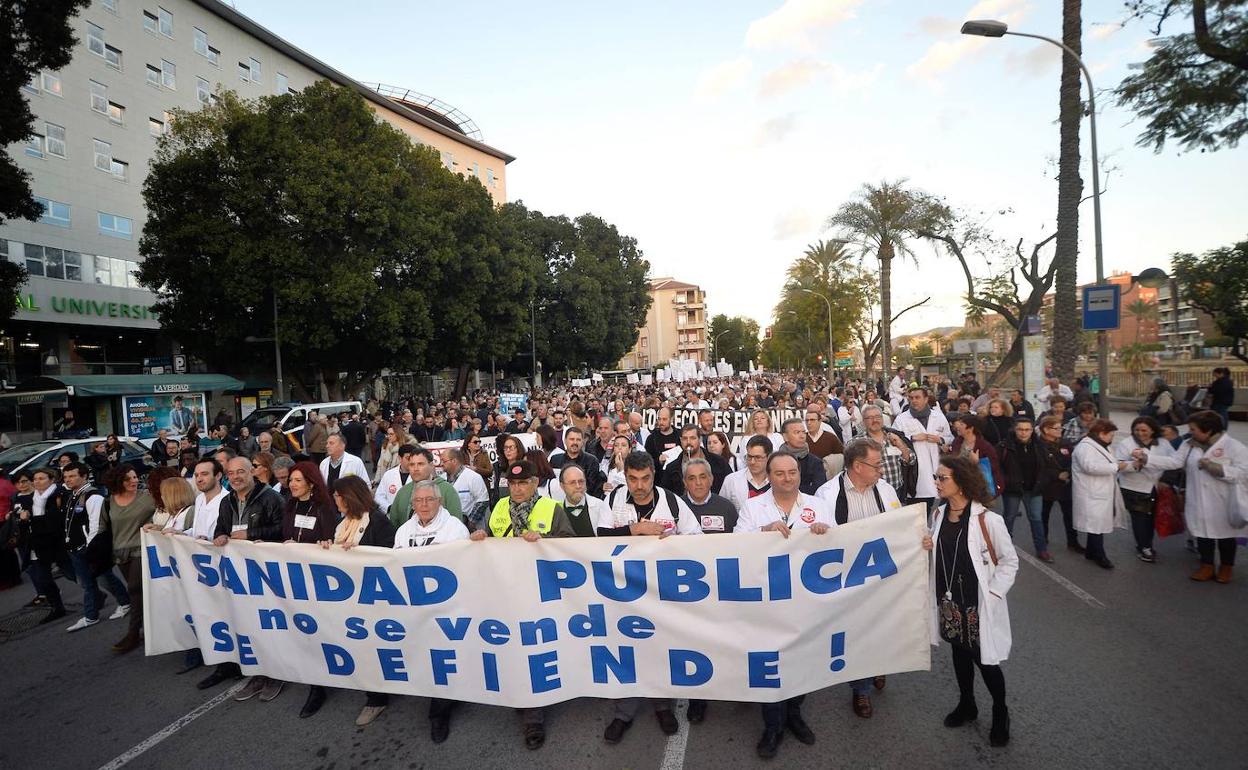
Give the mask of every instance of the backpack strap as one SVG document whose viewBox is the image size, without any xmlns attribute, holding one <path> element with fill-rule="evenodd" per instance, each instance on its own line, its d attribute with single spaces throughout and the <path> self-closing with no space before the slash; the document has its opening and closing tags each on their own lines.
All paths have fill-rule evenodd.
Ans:
<svg viewBox="0 0 1248 770">
<path fill-rule="evenodd" d="M 975 517 L 978 519 L 981 531 L 984 541 L 989 553 L 990 558 L 994 567 L 998 565 L 998 559 L 995 548 L 988 531 L 988 530 L 983 512 Z"/>
</svg>

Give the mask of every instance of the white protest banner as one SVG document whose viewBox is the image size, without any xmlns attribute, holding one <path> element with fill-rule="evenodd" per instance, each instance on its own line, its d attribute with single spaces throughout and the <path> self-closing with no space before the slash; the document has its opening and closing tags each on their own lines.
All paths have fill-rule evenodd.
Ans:
<svg viewBox="0 0 1248 770">
<path fill-rule="evenodd" d="M 712 430 L 723 432 L 729 438 L 732 452 L 736 454 L 744 437 L 749 434 L 749 422 L 754 410 L 728 410 L 710 409 L 714 417 Z M 775 432 L 780 432 L 781 425 L 787 419 L 804 417 L 804 410 L 789 408 L 771 408 L 764 410 L 771 418 Z M 698 425 L 698 414 L 702 410 L 679 408 L 672 410 L 672 426 L 678 430 L 686 424 Z M 656 429 L 658 417 L 658 409 L 648 408 L 641 411 L 644 426 L 651 431 Z"/>
<path fill-rule="evenodd" d="M 435 467 L 441 469 L 441 450 L 453 448 L 458 449 L 462 447 L 464 442 L 460 440 L 455 441 L 427 442 L 420 445 L 433 453 Z M 486 436 L 481 439 L 481 448 L 493 464 L 498 460 L 497 443 L 497 436 Z M 515 436 L 521 443 L 526 451 L 537 447 L 537 437 L 535 433 L 504 434 Z"/>
<path fill-rule="evenodd" d="M 775 701 L 849 680 L 930 667 L 928 561 L 920 543 L 924 519 L 922 506 L 911 506 L 815 534 L 800 529 L 787 539 L 775 533 L 629 538 L 491 539 L 398 550 L 367 548 L 323 550 L 314 545 L 234 543 L 219 547 L 182 536 L 143 533 L 146 653 L 151 656 L 198 646 L 207 663 L 238 662 L 246 674 L 262 674 L 285 681 L 521 707 L 544 705 L 579 697 L 690 697 L 734 701 Z"/>
</svg>

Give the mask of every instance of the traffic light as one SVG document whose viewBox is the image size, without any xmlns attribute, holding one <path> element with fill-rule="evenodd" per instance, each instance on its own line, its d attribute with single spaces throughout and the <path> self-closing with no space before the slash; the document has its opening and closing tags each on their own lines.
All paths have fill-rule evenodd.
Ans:
<svg viewBox="0 0 1248 770">
<path fill-rule="evenodd" d="M 766 328 L 765 326 L 764 337 L 767 341 L 768 340 L 772 339 L 773 333 L 773 327 L 767 326 Z"/>
</svg>

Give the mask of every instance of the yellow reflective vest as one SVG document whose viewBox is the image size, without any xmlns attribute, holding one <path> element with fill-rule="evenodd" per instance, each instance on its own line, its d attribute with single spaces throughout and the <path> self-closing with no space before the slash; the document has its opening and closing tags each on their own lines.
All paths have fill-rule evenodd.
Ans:
<svg viewBox="0 0 1248 770">
<path fill-rule="evenodd" d="M 491 533 L 493 537 L 518 537 L 525 533 L 515 531 L 510 515 L 510 497 L 504 497 L 497 502 L 492 511 L 488 523 Z M 534 531 L 544 536 L 550 533 L 552 527 L 554 513 L 558 504 L 551 498 L 540 497 L 536 500 L 530 513 L 528 520 L 529 530 Z"/>
</svg>

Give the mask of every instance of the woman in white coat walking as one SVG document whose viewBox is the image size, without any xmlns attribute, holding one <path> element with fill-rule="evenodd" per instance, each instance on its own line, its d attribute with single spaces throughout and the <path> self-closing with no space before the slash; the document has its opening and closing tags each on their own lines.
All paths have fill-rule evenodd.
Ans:
<svg viewBox="0 0 1248 770">
<path fill-rule="evenodd" d="M 1106 569 L 1114 568 L 1104 549 L 1104 535 L 1112 532 L 1116 523 L 1125 522 L 1126 511 L 1118 480 L 1118 473 L 1132 467 L 1133 463 L 1118 460 L 1113 454 L 1112 447 L 1117 426 L 1107 419 L 1098 418 L 1089 425 L 1087 435 L 1076 445 L 1072 455 L 1073 526 L 1077 531 L 1087 533 L 1085 557 Z"/>
<path fill-rule="evenodd" d="M 1118 478 L 1126 509 L 1130 515 L 1133 533 L 1136 541 L 1137 557 L 1143 562 L 1154 563 L 1156 558 L 1153 547 L 1155 526 L 1156 487 L 1163 473 L 1160 469 L 1145 467 L 1142 462 L 1134 461 L 1133 450 L 1142 449 L 1163 456 L 1173 455 L 1173 451 L 1169 443 L 1160 437 L 1161 426 L 1153 417 L 1142 416 L 1134 419 L 1131 426 L 1131 437 L 1114 445 L 1114 453 L 1116 460 L 1132 462 L 1132 466 L 1120 472 Z"/>
<path fill-rule="evenodd" d="M 929 575 L 929 594 L 932 598 L 931 637 L 934 647 L 942 639 L 950 644 L 960 697 L 956 708 L 944 718 L 945 726 L 953 729 L 977 718 L 978 711 L 974 695 L 974 676 L 976 666 L 993 699 L 993 716 L 989 739 L 992 746 L 1005 746 L 1010 740 L 1010 723 L 1001 663 L 1008 658 L 1011 646 L 1011 633 L 1006 596 L 1015 581 L 1019 561 L 1009 533 L 1001 516 L 984 507 L 991 497 L 978 466 L 968 458 L 947 455 L 941 459 L 935 475 L 938 494 L 945 500 L 936 513 L 933 525 L 934 552 Z"/>
<path fill-rule="evenodd" d="M 1201 582 L 1215 580 L 1220 583 L 1230 583 L 1235 559 L 1236 538 L 1248 536 L 1248 447 L 1225 433 L 1221 418 L 1216 412 L 1205 410 L 1189 416 L 1190 435 L 1170 457 L 1154 451 L 1136 450 L 1134 457 L 1146 462 L 1146 468 L 1162 470 L 1184 468 L 1187 478 L 1185 516 L 1189 532 L 1196 538 L 1201 564 L 1190 579 Z M 1221 561 L 1215 573 L 1214 565 L 1215 547 Z"/>
</svg>

